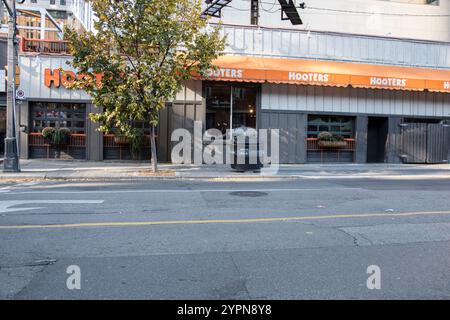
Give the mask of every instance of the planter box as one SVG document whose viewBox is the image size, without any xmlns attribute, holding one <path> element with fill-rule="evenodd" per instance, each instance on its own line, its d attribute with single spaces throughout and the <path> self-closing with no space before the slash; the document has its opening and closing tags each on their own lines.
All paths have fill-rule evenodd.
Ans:
<svg viewBox="0 0 450 320">
<path fill-rule="evenodd" d="M 130 144 L 131 142 L 131 140 L 129 138 L 121 136 L 114 136 L 114 140 L 115 144 L 122 145 Z"/>
<path fill-rule="evenodd" d="M 347 146 L 347 142 L 345 141 L 320 141 L 319 139 L 318 143 L 319 147 L 324 148 L 346 148 Z"/>
</svg>

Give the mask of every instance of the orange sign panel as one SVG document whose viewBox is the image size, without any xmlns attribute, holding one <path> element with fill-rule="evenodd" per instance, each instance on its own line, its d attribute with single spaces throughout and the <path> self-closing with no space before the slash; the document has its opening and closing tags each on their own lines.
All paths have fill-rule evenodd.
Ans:
<svg viewBox="0 0 450 320">
<path fill-rule="evenodd" d="M 77 74 L 72 71 L 61 71 L 60 69 L 56 69 L 52 70 L 47 67 L 44 71 L 44 85 L 50 88 L 53 86 L 59 88 L 61 85 L 66 88 L 70 86 L 76 79 L 81 79 L 88 76 L 84 74 Z M 95 75 L 97 87 L 101 86 L 101 83 L 103 76 L 100 74 Z"/>
<path fill-rule="evenodd" d="M 444 92 L 450 92 L 450 70 L 445 70 L 376 65 L 342 62 L 272 58 L 243 56 L 222 56 L 214 61 L 216 69 L 209 72 L 203 79 L 229 81 L 257 82 L 282 83 L 331 86 L 351 86 L 356 87 L 401 90 L 426 90 Z"/>
<path fill-rule="evenodd" d="M 446 81 L 432 80 L 428 80 L 426 85 L 427 87 L 430 91 L 443 92 L 449 92 L 450 94 L 450 80 Z"/>
</svg>

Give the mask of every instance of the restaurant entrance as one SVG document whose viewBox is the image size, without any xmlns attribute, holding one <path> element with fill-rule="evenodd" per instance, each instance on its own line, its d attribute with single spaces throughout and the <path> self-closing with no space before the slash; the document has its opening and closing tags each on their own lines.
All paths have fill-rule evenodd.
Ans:
<svg viewBox="0 0 450 320">
<path fill-rule="evenodd" d="M 225 135 L 227 129 L 233 129 L 244 126 L 256 129 L 256 109 L 257 97 L 259 89 L 258 85 L 248 84 L 233 84 L 218 82 L 210 82 L 205 84 L 206 109 L 205 126 L 206 130 L 214 128 L 219 130 Z"/>
<path fill-rule="evenodd" d="M 388 134 L 388 117 L 369 117 L 368 120 L 367 143 L 367 163 L 381 163 L 385 162 L 385 153 L 386 145 Z"/>
</svg>

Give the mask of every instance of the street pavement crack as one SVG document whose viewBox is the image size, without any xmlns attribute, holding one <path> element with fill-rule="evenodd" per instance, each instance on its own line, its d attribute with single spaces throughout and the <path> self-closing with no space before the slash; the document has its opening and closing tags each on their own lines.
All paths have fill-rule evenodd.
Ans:
<svg viewBox="0 0 450 320">
<path fill-rule="evenodd" d="M 353 244 L 358 247 L 360 246 L 358 242 L 358 241 L 357 237 L 352 234 L 348 232 L 343 229 L 337 228 L 332 228 L 339 231 L 352 238 L 353 240 Z"/>
<path fill-rule="evenodd" d="M 242 284 L 244 288 L 248 299 L 252 299 L 249 291 L 248 290 L 246 280 L 242 275 L 242 274 L 238 266 L 235 261 L 232 253 L 229 254 L 231 261 L 235 268 L 238 273 L 240 281 L 242 281 Z"/>
</svg>

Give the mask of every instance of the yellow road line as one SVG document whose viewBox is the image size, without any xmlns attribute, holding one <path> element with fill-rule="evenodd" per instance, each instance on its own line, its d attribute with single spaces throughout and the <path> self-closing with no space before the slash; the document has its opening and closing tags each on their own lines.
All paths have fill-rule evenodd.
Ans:
<svg viewBox="0 0 450 320">
<path fill-rule="evenodd" d="M 442 215 L 450 215 L 450 211 L 431 211 L 427 212 L 411 212 L 389 213 L 377 213 L 355 214 L 322 215 L 312 216 L 277 217 L 271 218 L 259 218 L 237 219 L 207 220 L 179 220 L 157 221 L 115 222 L 80 223 L 68 224 L 31 225 L 6 225 L 0 226 L 0 229 L 42 229 L 65 228 L 99 227 L 137 226 L 162 225 L 205 224 L 239 223 L 277 222 L 286 222 L 310 220 L 341 219 L 350 218 L 361 218 L 384 217 L 398 217 L 419 216 Z"/>
</svg>

